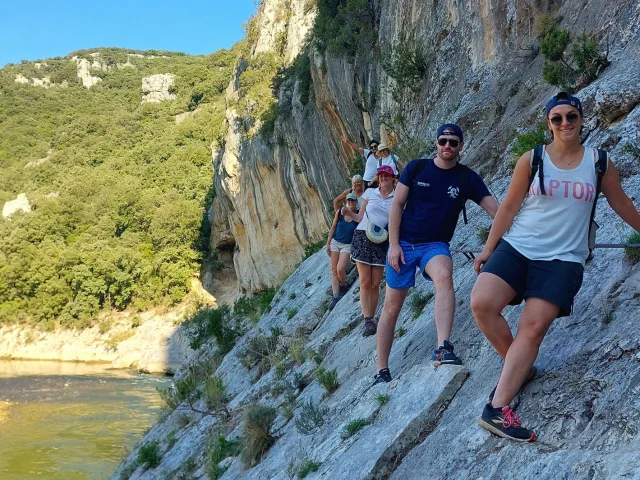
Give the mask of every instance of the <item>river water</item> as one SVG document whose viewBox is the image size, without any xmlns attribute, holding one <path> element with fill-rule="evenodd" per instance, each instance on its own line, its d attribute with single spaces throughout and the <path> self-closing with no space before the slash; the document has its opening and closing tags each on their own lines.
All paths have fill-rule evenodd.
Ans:
<svg viewBox="0 0 640 480">
<path fill-rule="evenodd" d="M 168 377 L 146 375 L 131 371 L 110 370 L 105 365 L 57 362 L 0 360 L 0 480 L 61 479 L 108 479 L 116 469 L 121 460 L 157 419 L 162 403 L 156 387 L 165 388 L 171 382 Z"/>
</svg>

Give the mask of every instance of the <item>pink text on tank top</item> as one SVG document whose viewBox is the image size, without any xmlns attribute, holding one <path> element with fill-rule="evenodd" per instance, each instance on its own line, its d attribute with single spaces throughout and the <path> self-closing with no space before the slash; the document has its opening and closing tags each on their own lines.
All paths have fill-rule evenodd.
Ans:
<svg viewBox="0 0 640 480">
<path fill-rule="evenodd" d="M 578 200 L 583 200 L 587 202 L 592 202 L 595 191 L 595 186 L 590 183 L 576 182 L 565 180 L 561 181 L 552 179 L 545 177 L 544 179 L 546 196 L 557 196 L 568 198 L 572 198 Z M 529 195 L 540 195 L 539 178 L 530 186 Z"/>
</svg>

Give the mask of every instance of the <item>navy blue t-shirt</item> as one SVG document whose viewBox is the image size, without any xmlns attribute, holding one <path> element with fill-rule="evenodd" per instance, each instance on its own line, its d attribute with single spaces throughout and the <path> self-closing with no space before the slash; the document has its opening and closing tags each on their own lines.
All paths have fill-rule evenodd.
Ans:
<svg viewBox="0 0 640 480">
<path fill-rule="evenodd" d="M 399 181 L 410 189 L 406 205 L 401 220 L 399 239 L 412 244 L 435 242 L 450 242 L 465 201 L 469 199 L 479 204 L 485 197 L 490 195 L 487 187 L 478 174 L 466 166 L 459 164 L 450 169 L 442 169 L 436 166 L 433 160 L 429 159 L 423 169 L 411 184 L 412 173 L 418 160 L 413 160 L 406 165 L 401 174 Z M 463 174 L 466 169 L 466 178 L 463 185 Z"/>
</svg>

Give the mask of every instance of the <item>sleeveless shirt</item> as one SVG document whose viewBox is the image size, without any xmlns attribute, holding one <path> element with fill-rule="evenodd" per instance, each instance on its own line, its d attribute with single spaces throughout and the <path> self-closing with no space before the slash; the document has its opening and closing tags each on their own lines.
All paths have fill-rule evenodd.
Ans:
<svg viewBox="0 0 640 480">
<path fill-rule="evenodd" d="M 546 195 L 541 195 L 538 173 L 530 186 L 528 194 L 508 233 L 504 236 L 505 240 L 524 256 L 532 260 L 562 260 L 580 263 L 584 265 L 589 254 L 588 243 L 588 233 L 591 213 L 596 187 L 595 163 L 596 157 L 593 149 L 585 148 L 583 157 L 579 165 L 572 169 L 559 169 L 552 162 L 545 148 L 542 157 Z"/>
<path fill-rule="evenodd" d="M 333 239 L 340 243 L 347 244 L 351 244 L 354 233 L 358 223 L 354 220 L 347 222 L 344 217 L 340 212 L 339 219 L 334 232 Z"/>
</svg>

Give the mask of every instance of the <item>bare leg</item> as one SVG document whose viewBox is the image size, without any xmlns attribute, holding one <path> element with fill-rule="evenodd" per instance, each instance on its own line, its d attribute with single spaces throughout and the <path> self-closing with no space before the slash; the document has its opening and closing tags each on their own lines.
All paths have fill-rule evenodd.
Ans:
<svg viewBox="0 0 640 480">
<path fill-rule="evenodd" d="M 376 266 L 371 266 L 371 288 L 369 300 L 369 311 L 372 313 L 369 316 L 373 317 L 377 308 L 379 297 L 379 290 L 381 282 L 384 272 L 384 267 Z"/>
<path fill-rule="evenodd" d="M 364 317 L 373 317 L 374 311 L 372 312 L 370 307 L 371 299 L 370 301 L 372 278 L 372 266 L 359 262 L 356 263 L 360 281 L 360 300 L 362 312 Z"/>
<path fill-rule="evenodd" d="M 334 295 L 338 294 L 339 290 L 339 284 L 338 265 L 340 256 L 339 252 L 331 252 L 331 257 L 330 259 L 331 263 L 332 279 L 331 283 L 332 287 L 332 291 Z"/>
<path fill-rule="evenodd" d="M 451 258 L 445 255 L 439 255 L 432 258 L 425 267 L 425 271 L 433 281 L 435 289 L 435 303 L 434 314 L 438 340 L 437 346 L 442 346 L 445 340 L 449 340 L 452 328 L 455 311 L 455 295 L 453 287 L 452 272 L 453 266 Z"/>
<path fill-rule="evenodd" d="M 538 354 L 540 345 L 549 328 L 559 312 L 559 306 L 545 300 L 537 298 L 528 298 L 518 328 L 516 336 L 508 350 L 498 385 L 492 402 L 493 408 L 500 408 L 510 403 L 523 383 Z"/>
<path fill-rule="evenodd" d="M 388 361 L 393 342 L 395 326 L 401 309 L 409 289 L 393 289 L 387 285 L 383 310 L 378 324 L 377 335 L 377 359 L 378 369 L 388 368 Z"/>
<path fill-rule="evenodd" d="M 502 278 L 490 273 L 481 273 L 478 278 L 473 288 L 471 296 L 471 308 L 479 328 L 504 361 L 513 339 L 509 325 L 501 314 L 502 311 L 515 296 L 516 292 Z"/>
<path fill-rule="evenodd" d="M 337 275 L 339 284 L 344 284 L 346 281 L 346 268 L 348 264 L 350 258 L 350 254 L 342 251 L 339 255 L 339 258 L 337 266 Z"/>
</svg>

